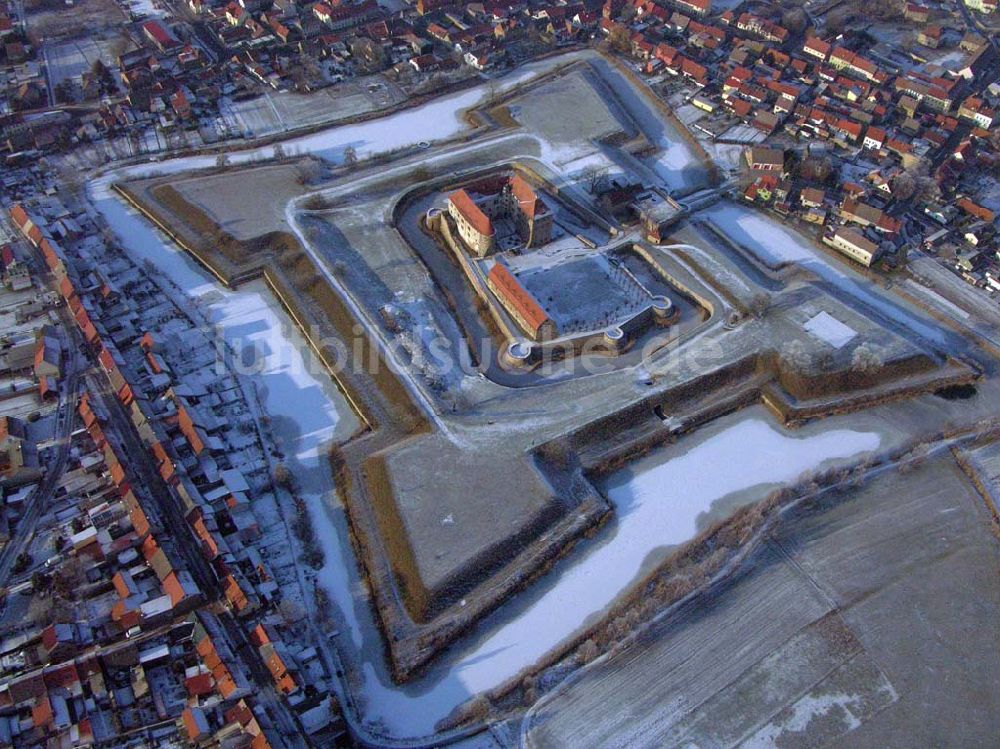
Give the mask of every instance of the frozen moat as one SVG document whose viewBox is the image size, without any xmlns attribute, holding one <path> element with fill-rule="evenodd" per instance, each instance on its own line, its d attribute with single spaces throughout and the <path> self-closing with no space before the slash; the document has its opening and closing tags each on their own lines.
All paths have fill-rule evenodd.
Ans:
<svg viewBox="0 0 1000 749">
<path fill-rule="evenodd" d="M 103 177 L 90 184 L 91 198 L 132 256 L 155 266 L 195 300 L 228 341 L 256 350 L 258 364 L 249 374 L 287 454 L 294 457 L 327 562 L 319 577 L 338 609 L 342 633 L 337 642 L 347 662 L 358 665 L 361 677 L 353 695 L 362 719 L 374 729 L 398 737 L 432 735 L 435 723 L 472 695 L 512 677 L 576 631 L 584 621 L 604 610 L 640 573 L 651 554 L 690 539 L 720 511 L 719 501 L 745 491 L 742 501 L 752 501 L 769 488 L 832 461 L 849 461 L 880 446 L 877 434 L 843 429 L 811 430 L 808 436 L 794 435 L 772 426 L 761 417 L 743 414 L 715 424 L 674 447 L 652 455 L 607 478 L 605 487 L 617 517 L 598 537 L 565 560 L 549 575 L 484 622 L 475 637 L 452 649 L 424 678 L 400 688 L 393 684 L 386 671 L 380 633 L 375 627 L 323 456 L 323 448 L 353 416 L 327 376 L 309 372 L 305 345 L 263 286 L 251 283 L 234 292 L 225 289 L 107 190 L 112 177 Z M 352 131 L 337 127 L 338 135 L 318 134 L 300 142 L 303 149 L 321 151 L 354 142 Z M 137 167 L 131 175 L 152 171 L 164 173 L 214 165 L 214 157 L 194 157 L 169 163 Z M 391 149 L 400 143 L 378 133 L 407 132 L 400 123 L 413 122 L 404 119 L 365 133 L 373 149 Z M 447 100 L 450 111 L 445 129 L 436 137 L 447 137 L 457 120 L 456 109 L 469 105 L 473 92 Z"/>
<path fill-rule="evenodd" d="M 131 209 L 107 192 L 105 181 L 92 184 L 92 199 L 134 257 L 154 264 L 203 307 L 228 340 L 252 344 L 260 357 L 248 375 L 256 384 L 271 420 L 297 425 L 285 446 L 303 469 L 304 491 L 328 562 L 319 578 L 338 608 L 346 630 L 338 642 L 350 662 L 360 664 L 363 679 L 357 702 L 366 723 L 395 736 L 430 735 L 436 722 L 475 693 L 493 687 L 527 667 L 571 634 L 589 617 L 600 613 L 636 578 L 649 554 L 692 538 L 709 518 L 714 502 L 738 491 L 792 481 L 801 473 L 831 461 L 848 459 L 879 447 L 877 434 L 835 429 L 802 438 L 777 429 L 759 417 L 737 419 L 683 453 L 657 452 L 608 477 L 605 488 L 616 510 L 616 521 L 593 543 L 570 557 L 560 569 L 486 621 L 477 640 L 453 651 L 425 677 L 402 688 L 393 684 L 385 669 L 380 634 L 371 618 L 342 520 L 325 511 L 334 501 L 321 447 L 336 435 L 339 422 L 350 414 L 333 385 L 305 369 L 304 344 L 265 289 L 252 283 L 233 293 L 220 286 Z"/>
</svg>

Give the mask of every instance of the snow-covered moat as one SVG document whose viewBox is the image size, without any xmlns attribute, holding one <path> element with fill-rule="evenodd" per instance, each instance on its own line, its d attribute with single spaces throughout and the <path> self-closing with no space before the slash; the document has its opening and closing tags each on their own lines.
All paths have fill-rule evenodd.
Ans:
<svg viewBox="0 0 1000 749">
<path fill-rule="evenodd" d="M 517 674 L 606 608 L 641 572 L 652 554 L 690 539 L 740 492 L 740 502 L 757 500 L 770 488 L 830 462 L 849 462 L 880 445 L 877 433 L 814 427 L 805 437 L 779 429 L 763 418 L 762 411 L 729 417 L 671 447 L 653 453 L 605 479 L 605 488 L 615 510 L 615 520 L 528 590 L 483 622 L 476 634 L 451 649 L 424 677 L 402 688 L 392 683 L 386 668 L 380 632 L 375 625 L 325 463 L 324 445 L 351 432 L 354 417 L 328 376 L 308 373 L 303 356 L 308 356 L 304 342 L 262 284 L 250 283 L 236 291 L 226 290 L 108 189 L 113 180 L 155 171 L 165 173 L 215 164 L 211 157 L 196 157 L 173 164 L 145 165 L 93 180 L 89 197 L 135 259 L 149 262 L 193 299 L 227 340 L 252 345 L 260 357 L 258 367 L 246 375 L 255 385 L 285 454 L 293 463 L 327 558 L 319 579 L 338 609 L 341 633 L 336 642 L 347 663 L 359 667 L 352 695 L 364 721 L 377 731 L 398 737 L 431 736 L 435 723 L 468 698 Z M 351 126 L 301 140 L 303 148 L 335 148 L 369 138 L 381 139 L 376 148 L 393 148 L 403 141 L 372 133 L 428 133 L 408 117 L 424 118 L 428 113 L 419 109 L 393 116 L 394 124 L 364 126 L 364 137 Z M 474 90 L 447 101 L 451 114 L 438 137 L 451 134 L 456 111 L 482 95 Z"/>
<path fill-rule="evenodd" d="M 421 680 L 401 688 L 391 682 L 385 668 L 379 632 L 372 621 L 343 522 L 326 511 L 335 502 L 321 449 L 336 433 L 341 420 L 352 416 L 330 380 L 307 373 L 302 354 L 306 349 L 284 313 L 260 284 L 249 284 L 236 291 L 227 291 L 122 202 L 107 192 L 105 181 L 92 185 L 92 200 L 135 258 L 149 261 L 201 304 L 227 339 L 253 343 L 261 357 L 257 370 L 247 375 L 255 382 L 271 421 L 297 426 L 293 429 L 275 428 L 291 441 L 282 447 L 295 461 L 328 562 L 319 577 L 339 610 L 345 629 L 338 643 L 350 662 L 362 664 L 363 683 L 358 698 L 365 719 L 396 736 L 430 735 L 436 722 L 471 695 L 494 686 L 528 666 L 576 630 L 589 616 L 601 613 L 640 572 L 649 554 L 692 538 L 709 519 L 714 502 L 742 490 L 760 486 L 760 492 L 747 494 L 747 502 L 762 495 L 769 485 L 790 481 L 827 461 L 853 458 L 880 445 L 876 434 L 836 429 L 803 438 L 793 436 L 756 417 L 739 419 L 680 455 L 656 452 L 606 479 L 606 491 L 615 507 L 616 519 L 598 538 L 484 624 L 477 639 L 456 648 Z"/>
<path fill-rule="evenodd" d="M 796 230 L 746 206 L 724 201 L 712 207 L 708 221 L 767 265 L 774 266 L 792 263 L 815 274 L 820 279 L 889 318 L 896 320 L 926 340 L 936 343 L 943 343 L 943 333 L 939 328 L 871 290 L 869 285 L 854 273 L 849 273 L 826 261 L 821 250 Z"/>
</svg>

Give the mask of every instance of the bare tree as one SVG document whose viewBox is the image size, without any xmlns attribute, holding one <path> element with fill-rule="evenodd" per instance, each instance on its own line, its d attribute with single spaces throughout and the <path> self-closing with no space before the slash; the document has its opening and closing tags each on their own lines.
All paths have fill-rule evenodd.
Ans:
<svg viewBox="0 0 1000 749">
<path fill-rule="evenodd" d="M 58 568 L 53 577 L 53 587 L 57 594 L 68 599 L 75 597 L 77 592 L 84 582 L 84 577 L 82 568 L 78 558 L 71 558 L 62 563 Z"/>
<path fill-rule="evenodd" d="M 596 194 L 598 191 L 607 173 L 607 168 L 593 165 L 584 170 L 584 176 L 587 183 L 590 194 Z"/>
<path fill-rule="evenodd" d="M 528 708 L 538 700 L 537 682 L 534 676 L 528 674 L 522 681 L 522 690 L 523 704 Z"/>
<path fill-rule="evenodd" d="M 301 185 L 308 185 L 319 181 L 323 173 L 323 168 L 319 161 L 313 158 L 307 158 L 298 162 L 296 166 L 297 180 Z"/>
<path fill-rule="evenodd" d="M 631 51 L 631 42 L 628 25 L 620 24 L 613 27 L 608 38 L 610 46 L 615 50 L 624 53 Z M 626 6 L 628 9 L 632 6 Z"/>
<path fill-rule="evenodd" d="M 500 97 L 500 91 L 498 83 L 495 79 L 489 79 L 486 85 L 486 104 L 491 106 L 498 102 Z"/>
<path fill-rule="evenodd" d="M 925 201 L 930 201 L 938 199 L 941 193 L 940 187 L 934 178 L 927 176 L 923 176 L 917 179 L 917 188 L 915 196 L 918 200 Z"/>
<path fill-rule="evenodd" d="M 903 171 L 896 175 L 891 184 L 892 193 L 895 199 L 899 201 L 906 201 L 912 198 L 916 192 L 918 187 L 918 178 L 911 171 Z"/>
<path fill-rule="evenodd" d="M 578 662 L 582 665 L 590 662 L 596 658 L 599 654 L 599 649 L 593 638 L 587 638 L 580 646 L 577 650 L 576 657 Z"/>
<path fill-rule="evenodd" d="M 287 489 L 293 488 L 294 483 L 294 479 L 290 471 L 284 463 L 278 463 L 274 470 L 274 483 L 280 487 Z"/>
<path fill-rule="evenodd" d="M 752 316 L 758 319 L 763 318 L 771 307 L 771 296 L 763 291 L 754 295 L 749 304 L 749 310 Z"/>
<path fill-rule="evenodd" d="M 808 18 L 804 10 L 800 6 L 787 11 L 782 14 L 781 23 L 789 32 L 795 35 L 801 34 L 805 30 L 808 25 Z"/>
<path fill-rule="evenodd" d="M 305 615 L 302 607 L 296 602 L 290 599 L 284 598 L 280 603 L 278 607 L 280 613 L 284 621 L 289 625 L 297 625 L 303 620 Z"/>
<path fill-rule="evenodd" d="M 833 10 L 827 15 L 824 28 L 828 35 L 837 35 L 841 33 L 846 29 L 847 25 L 855 13 L 850 7 L 842 6 Z"/>
<path fill-rule="evenodd" d="M 885 365 L 885 353 L 883 349 L 875 344 L 869 343 L 862 343 L 853 351 L 851 366 L 852 370 L 867 374 L 879 371 Z"/>
<path fill-rule="evenodd" d="M 826 156 L 808 156 L 799 163 L 798 170 L 798 176 L 803 179 L 823 183 L 830 177 L 833 172 L 833 165 L 831 159 Z"/>
<path fill-rule="evenodd" d="M 813 365 L 812 357 L 804 344 L 799 340 L 792 340 L 784 345 L 780 353 L 780 359 L 782 364 L 793 371 L 800 372 L 808 371 Z"/>
</svg>

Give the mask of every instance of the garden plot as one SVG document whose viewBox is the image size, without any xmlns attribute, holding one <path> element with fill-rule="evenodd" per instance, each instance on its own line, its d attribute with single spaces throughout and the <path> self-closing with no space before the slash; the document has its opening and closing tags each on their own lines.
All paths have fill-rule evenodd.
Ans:
<svg viewBox="0 0 1000 749">
<path fill-rule="evenodd" d="M 763 142 L 767 137 L 765 133 L 749 125 L 741 124 L 736 124 L 728 129 L 719 136 L 718 141 L 730 144 L 749 145 Z"/>
<path fill-rule="evenodd" d="M 51 40 L 55 38 L 80 36 L 81 30 L 81 19 L 86 19 L 85 28 L 89 31 L 116 26 L 128 20 L 125 13 L 114 0 L 75 0 L 71 12 L 63 0 L 27 0 L 22 6 L 30 38 L 35 44 L 39 40 Z"/>
<path fill-rule="evenodd" d="M 116 57 L 134 46 L 125 39 L 104 40 L 89 38 L 76 38 L 60 42 L 45 44 L 44 51 L 49 82 L 54 87 L 65 80 L 79 77 L 85 72 L 89 72 L 96 61 L 101 60 L 110 67 Z"/>
<path fill-rule="evenodd" d="M 376 119 L 326 128 L 316 132 L 287 139 L 281 143 L 286 156 L 310 154 L 333 163 L 342 163 L 349 148 L 359 160 L 381 153 L 401 150 L 455 137 L 469 128 L 463 113 L 478 105 L 490 94 L 486 85 L 481 85 Z M 344 114 L 330 118 L 328 103 L 306 97 L 303 106 L 316 108 L 326 115 L 315 122 L 298 121 L 308 117 L 297 110 L 285 111 L 269 98 L 265 96 L 243 104 L 229 103 L 228 110 L 230 115 L 247 123 L 252 117 L 254 126 L 267 128 L 267 135 L 342 118 Z M 197 155 L 164 161 L 132 172 L 133 177 L 163 175 L 213 167 L 218 159 L 213 155 Z M 577 53 L 529 64 L 493 82 L 498 92 L 527 82 L 550 71 L 554 66 L 578 58 Z M 229 153 L 228 164 L 233 165 L 246 164 L 273 157 L 273 146 L 268 145 Z M 255 136 L 266 134 L 254 131 Z"/>
<path fill-rule="evenodd" d="M 154 0 L 127 0 L 127 3 L 133 13 L 152 18 L 159 18 L 163 17 L 167 14 L 165 10 L 154 2 Z"/>
</svg>

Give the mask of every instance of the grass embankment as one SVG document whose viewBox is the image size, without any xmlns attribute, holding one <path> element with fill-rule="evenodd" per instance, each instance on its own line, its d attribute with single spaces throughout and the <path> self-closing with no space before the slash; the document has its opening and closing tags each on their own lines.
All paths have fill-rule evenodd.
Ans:
<svg viewBox="0 0 1000 749">
<path fill-rule="evenodd" d="M 376 454 L 365 460 L 363 469 L 368 491 L 384 547 L 400 594 L 410 615 L 414 621 L 421 623 L 427 620 L 431 602 L 431 593 L 424 584 L 402 519 L 399 513 L 394 491 L 384 455 Z"/>
</svg>

